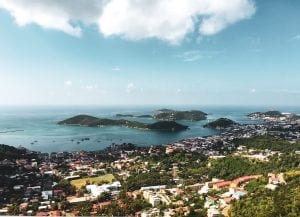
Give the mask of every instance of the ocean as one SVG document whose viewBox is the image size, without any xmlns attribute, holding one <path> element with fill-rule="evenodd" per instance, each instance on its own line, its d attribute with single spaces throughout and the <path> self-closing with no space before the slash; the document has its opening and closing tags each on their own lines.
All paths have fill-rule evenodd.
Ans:
<svg viewBox="0 0 300 217">
<path fill-rule="evenodd" d="M 257 107 L 235 106 L 71 106 L 21 106 L 17 107 L 7 106 L 2 106 L 0 109 L 0 144 L 12 145 L 17 147 L 22 146 L 34 151 L 51 152 L 86 150 L 100 150 L 112 144 L 131 143 L 141 146 L 168 144 L 185 138 L 214 135 L 221 133 L 217 130 L 203 128 L 203 125 L 218 118 L 223 117 L 229 118 L 240 123 L 255 123 L 255 121 L 250 120 L 245 116 L 250 112 L 274 110 L 275 109 L 284 112 L 300 113 L 300 107 Z M 156 109 L 167 108 L 178 110 L 189 110 L 196 109 L 208 113 L 208 120 L 200 121 L 178 121 L 179 123 L 190 126 L 189 130 L 178 132 L 160 132 L 147 130 L 133 129 L 117 126 L 97 128 L 73 126 L 65 126 L 57 125 L 57 122 L 79 114 L 86 114 L 99 117 L 114 118 L 116 114 L 135 114 L 133 115 L 152 114 Z M 148 118 L 124 118 L 130 120 L 135 120 L 148 123 L 156 121 Z"/>
</svg>

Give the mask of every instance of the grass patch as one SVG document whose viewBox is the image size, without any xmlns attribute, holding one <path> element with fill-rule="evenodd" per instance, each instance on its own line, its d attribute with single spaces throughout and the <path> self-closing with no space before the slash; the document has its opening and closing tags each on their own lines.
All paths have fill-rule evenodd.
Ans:
<svg viewBox="0 0 300 217">
<path fill-rule="evenodd" d="M 93 184 L 101 184 L 103 182 L 107 182 L 112 183 L 113 179 L 115 179 L 113 175 L 111 174 L 107 174 L 100 176 L 96 177 L 84 178 L 73 180 L 71 181 L 71 185 L 75 186 L 78 190 L 79 189 L 83 186 L 84 186 L 88 183 Z"/>
</svg>

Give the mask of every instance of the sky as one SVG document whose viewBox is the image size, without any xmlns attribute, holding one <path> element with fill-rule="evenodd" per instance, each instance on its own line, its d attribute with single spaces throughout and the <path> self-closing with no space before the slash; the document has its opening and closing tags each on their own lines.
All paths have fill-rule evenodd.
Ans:
<svg viewBox="0 0 300 217">
<path fill-rule="evenodd" d="M 300 105 L 300 1 L 295 0 L 80 0 L 0 0 L 0 105 L 174 105 Z"/>
</svg>

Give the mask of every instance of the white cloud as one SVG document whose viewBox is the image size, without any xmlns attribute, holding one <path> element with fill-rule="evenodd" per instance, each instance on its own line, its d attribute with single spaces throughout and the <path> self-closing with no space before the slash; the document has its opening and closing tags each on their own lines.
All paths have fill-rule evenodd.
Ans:
<svg viewBox="0 0 300 217">
<path fill-rule="evenodd" d="M 46 29 L 53 29 L 61 31 L 74 36 L 80 36 L 82 32 L 81 23 L 88 25 L 90 24 L 94 24 L 101 14 L 102 12 L 103 6 L 107 0 L 39 0 L 0 0 L 0 8 L 3 8 L 10 12 L 10 14 L 14 17 L 16 22 L 19 26 L 23 26 L 29 24 L 34 23 Z"/>
<path fill-rule="evenodd" d="M 74 36 L 80 36 L 82 33 L 82 25 L 98 25 L 99 31 L 105 36 L 110 36 L 117 35 L 128 39 L 135 40 L 147 38 L 156 38 L 176 44 L 183 40 L 188 34 L 196 30 L 202 35 L 212 35 L 241 20 L 249 18 L 255 13 L 255 6 L 253 0 L 158 0 L 62 0 L 4 0 L 0 0 L 0 8 L 6 9 L 14 17 L 17 24 L 21 26 L 34 23 L 46 29 L 52 29 L 59 30 Z"/>
<path fill-rule="evenodd" d="M 298 35 L 297 35 L 291 38 L 290 41 L 299 40 L 300 40 L 300 34 Z"/>
<path fill-rule="evenodd" d="M 136 88 L 134 84 L 132 83 L 128 83 L 126 87 L 126 90 L 124 90 L 128 93 L 132 93 L 135 89 Z"/>
<path fill-rule="evenodd" d="M 220 53 L 222 51 L 205 51 L 193 50 L 189 51 L 186 51 L 180 54 L 174 56 L 181 59 L 185 62 L 192 62 L 197 61 L 201 59 L 210 59 L 214 56 Z"/>
<path fill-rule="evenodd" d="M 64 82 L 66 86 L 72 86 L 72 81 L 69 80 Z"/>
<path fill-rule="evenodd" d="M 256 89 L 255 88 L 251 88 L 253 89 L 250 89 L 250 93 L 256 93 Z"/>
<path fill-rule="evenodd" d="M 180 58 L 185 62 L 191 62 L 196 61 L 203 58 L 203 56 L 200 51 L 187 51 L 181 54 L 175 56 Z"/>
</svg>

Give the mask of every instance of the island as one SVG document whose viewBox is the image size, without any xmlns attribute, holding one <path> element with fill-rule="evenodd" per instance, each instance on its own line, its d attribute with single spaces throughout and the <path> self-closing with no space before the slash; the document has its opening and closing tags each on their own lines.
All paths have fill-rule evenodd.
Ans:
<svg viewBox="0 0 300 217">
<path fill-rule="evenodd" d="M 203 127 L 205 128 L 222 129 L 223 129 L 237 125 L 239 125 L 238 123 L 234 122 L 234 121 L 227 118 L 220 118 L 216 120 L 204 125 Z"/>
<path fill-rule="evenodd" d="M 182 120 L 197 121 L 204 120 L 207 118 L 207 114 L 203 112 L 198 110 L 184 111 L 178 111 L 170 109 L 159 109 L 152 115 L 147 114 L 143 115 L 123 114 L 116 114 L 116 117 L 121 118 L 127 117 L 128 118 L 151 118 L 163 121 L 173 121 Z"/>
<path fill-rule="evenodd" d="M 275 111 L 260 112 L 256 112 L 248 114 L 247 117 L 251 118 L 252 119 L 257 119 L 272 118 L 276 118 L 285 116 L 279 111 L 277 111 L 273 110 Z"/>
<path fill-rule="evenodd" d="M 123 118 L 123 117 L 136 118 L 153 118 L 153 116 L 151 115 L 139 115 L 125 114 L 116 114 L 116 117 Z"/>
<path fill-rule="evenodd" d="M 178 123 L 174 121 L 160 121 L 153 123 L 149 124 L 135 121 L 131 121 L 122 119 L 114 120 L 116 119 L 100 118 L 88 115 L 78 115 L 73 117 L 72 117 L 59 122 L 57 123 L 60 125 L 84 126 L 89 127 L 94 127 L 115 126 L 119 126 L 132 128 L 143 129 L 153 130 L 164 131 L 172 131 L 170 132 L 180 131 L 188 129 L 188 126 L 183 125 Z"/>
<path fill-rule="evenodd" d="M 247 117 L 254 120 L 259 120 L 270 121 L 274 122 L 281 121 L 285 122 L 287 121 L 298 122 L 299 124 L 300 120 L 300 116 L 296 114 L 290 113 L 285 113 L 278 111 L 268 111 L 266 112 L 256 112 L 248 114 Z"/>
<path fill-rule="evenodd" d="M 207 118 L 207 114 L 203 112 L 198 110 L 184 111 L 178 111 L 170 109 L 159 109 L 153 116 L 153 118 L 160 120 L 166 120 L 170 121 L 183 120 L 197 121 L 204 120 Z"/>
</svg>

